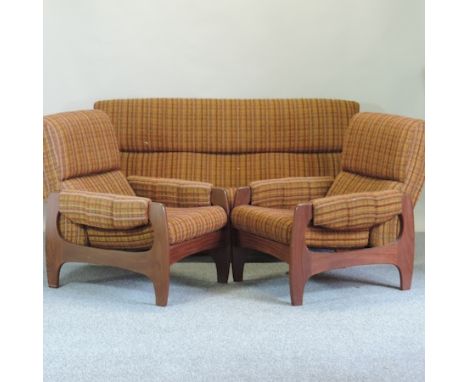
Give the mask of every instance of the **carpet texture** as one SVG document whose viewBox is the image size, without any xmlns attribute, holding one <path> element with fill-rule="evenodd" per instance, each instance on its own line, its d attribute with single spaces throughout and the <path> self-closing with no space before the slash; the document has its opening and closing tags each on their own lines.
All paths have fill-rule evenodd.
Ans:
<svg viewBox="0 0 468 382">
<path fill-rule="evenodd" d="M 417 252 L 412 290 L 403 292 L 398 289 L 399 281 L 397 269 L 391 266 L 365 266 L 332 271 L 314 277 L 306 284 L 303 307 L 289 306 L 287 267 L 284 263 L 265 263 L 247 264 L 244 283 L 217 284 L 214 263 L 184 262 L 172 266 L 169 305 L 165 308 L 155 307 L 152 284 L 144 277 L 114 268 L 68 263 L 62 268 L 60 289 L 49 289 L 44 282 L 44 381 L 237 381 L 424 381 L 424 235 L 420 233 L 417 237 Z"/>
</svg>

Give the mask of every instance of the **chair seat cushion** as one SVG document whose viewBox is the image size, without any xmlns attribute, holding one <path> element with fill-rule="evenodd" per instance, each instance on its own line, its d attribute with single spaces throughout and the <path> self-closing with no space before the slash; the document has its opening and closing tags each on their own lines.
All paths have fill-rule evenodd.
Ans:
<svg viewBox="0 0 468 382">
<path fill-rule="evenodd" d="M 198 237 L 205 234 L 216 231 L 224 227 L 227 222 L 227 216 L 223 208 L 216 206 L 210 206 L 206 207 L 186 208 L 167 208 L 168 234 L 170 244 L 174 244 Z M 114 230 L 89 227 L 85 227 L 88 241 L 90 246 L 98 248 L 129 250 L 145 250 L 151 248 L 153 241 L 153 231 L 151 226 L 147 225 L 145 226 L 124 230 Z M 71 236 L 72 230 L 65 230 L 60 232 L 64 237 L 64 239 L 73 242 L 76 240 L 76 236 Z"/>
<path fill-rule="evenodd" d="M 244 231 L 275 241 L 286 244 L 290 243 L 293 225 L 294 209 L 277 209 L 246 205 L 236 207 L 232 212 L 231 219 L 234 228 Z M 361 248 L 367 246 L 369 237 L 369 230 L 343 231 L 336 231 L 309 226 L 306 230 L 305 237 L 305 243 L 307 246 L 320 248 Z"/>
</svg>

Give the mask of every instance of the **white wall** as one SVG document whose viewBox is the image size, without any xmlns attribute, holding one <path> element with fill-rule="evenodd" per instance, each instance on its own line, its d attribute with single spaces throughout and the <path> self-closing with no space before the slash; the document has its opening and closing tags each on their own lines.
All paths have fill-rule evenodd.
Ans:
<svg viewBox="0 0 468 382">
<path fill-rule="evenodd" d="M 378 111 L 424 118 L 424 0 L 127 0 L 44 0 L 44 114 L 92 107 L 96 99 L 143 97 L 208 97 L 231 98 L 322 97 L 351 99 L 360 102 L 362 111 Z M 422 197 L 416 209 L 417 230 L 424 230 L 424 202 Z"/>
</svg>

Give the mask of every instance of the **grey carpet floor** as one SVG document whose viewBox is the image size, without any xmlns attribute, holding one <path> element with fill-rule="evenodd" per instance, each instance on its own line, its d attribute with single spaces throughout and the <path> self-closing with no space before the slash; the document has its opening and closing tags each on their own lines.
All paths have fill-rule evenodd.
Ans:
<svg viewBox="0 0 468 382">
<path fill-rule="evenodd" d="M 337 381 L 424 381 L 424 234 L 417 235 L 417 254 L 412 290 L 403 292 L 397 289 L 399 279 L 397 269 L 391 266 L 366 266 L 333 271 L 313 277 L 306 286 L 303 307 L 290 307 L 286 264 L 279 263 L 254 263 L 246 265 L 245 283 L 216 284 L 214 264 L 201 262 L 176 264 L 172 267 L 169 305 L 165 308 L 155 307 L 152 284 L 142 276 L 114 268 L 68 263 L 62 268 L 60 289 L 48 289 L 44 283 L 44 381 L 53 381 Z"/>
</svg>

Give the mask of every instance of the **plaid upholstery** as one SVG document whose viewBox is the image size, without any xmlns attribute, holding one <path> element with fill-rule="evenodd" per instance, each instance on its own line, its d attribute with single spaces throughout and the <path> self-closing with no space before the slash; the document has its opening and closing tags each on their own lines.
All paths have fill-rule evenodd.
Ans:
<svg viewBox="0 0 468 382">
<path fill-rule="evenodd" d="M 112 229 L 128 229 L 148 224 L 148 211 L 151 200 L 139 197 L 80 191 L 62 191 L 59 196 L 59 210 L 61 214 L 75 223 L 94 227 Z"/>
<path fill-rule="evenodd" d="M 224 227 L 227 222 L 227 216 L 224 210 L 218 206 L 211 206 L 207 207 L 185 208 L 167 208 L 168 233 L 170 244 L 174 244 L 198 237 L 207 233 L 214 232 Z M 88 227 L 87 231 L 90 243 L 93 247 L 110 249 L 133 250 L 144 250 L 150 248 L 153 242 L 153 232 L 152 227 L 147 225 L 129 230 L 119 230 L 99 229 Z"/>
<path fill-rule="evenodd" d="M 292 208 L 300 203 L 310 201 L 314 199 L 324 197 L 333 182 L 333 177 L 297 177 L 293 178 L 286 178 L 258 181 L 250 183 L 251 193 L 251 205 L 274 208 Z"/>
<path fill-rule="evenodd" d="M 246 205 L 235 207 L 231 215 L 231 220 L 234 227 L 243 231 L 249 232 L 265 238 L 286 244 L 290 243 L 292 233 L 294 209 L 277 209 Z M 306 230 L 305 237 L 305 244 L 311 247 L 320 248 L 355 248 L 364 247 L 368 244 L 369 230 L 342 231 L 331 230 L 313 227 L 309 225 Z"/>
<path fill-rule="evenodd" d="M 352 116 L 359 111 L 359 104 L 349 101 L 318 99 L 275 99 L 271 100 L 259 99 L 244 100 L 228 99 L 131 99 L 99 101 L 95 103 L 94 108 L 105 111 L 110 117 L 116 130 L 121 152 L 188 152 L 225 154 L 275 152 L 341 152 L 343 134 Z"/>
<path fill-rule="evenodd" d="M 339 174 L 327 195 L 328 196 L 359 192 L 379 191 L 392 189 L 401 191 L 410 195 L 414 206 L 419 196 L 424 182 L 424 121 L 401 117 L 375 113 L 361 113 L 352 119 L 345 141 L 345 146 L 349 143 L 352 147 L 344 147 L 342 160 L 344 171 Z M 400 220 L 396 217 L 371 229 L 369 246 L 381 246 L 396 240 L 400 233 Z M 364 152 L 363 147 L 369 148 L 370 152 Z M 356 173 L 349 173 L 350 168 Z M 368 146 L 372 144 L 376 144 L 372 148 Z M 381 168 L 377 169 L 380 164 Z"/>
<path fill-rule="evenodd" d="M 58 230 L 60 234 L 65 240 L 78 245 L 88 246 L 89 244 L 87 232 L 85 226 L 75 223 L 66 217 L 61 214 L 60 213 L 58 221 Z"/>
<path fill-rule="evenodd" d="M 418 136 L 421 137 L 423 133 L 424 122 L 420 120 L 376 113 L 360 113 L 353 118 L 347 131 L 343 147 L 342 162 L 342 170 L 371 177 L 405 182 L 409 175 L 410 158 L 414 157 L 418 148 Z"/>
<path fill-rule="evenodd" d="M 216 186 L 230 188 L 245 186 L 256 180 L 301 176 L 336 176 L 340 169 L 340 158 L 344 133 L 352 116 L 359 111 L 359 104 L 351 101 L 311 99 L 281 100 L 154 99 L 134 99 L 130 100 L 109 100 L 96 102 L 95 108 L 105 111 L 110 117 L 116 130 L 121 151 L 121 167 L 126 176 L 133 175 L 191 180 L 211 183 Z"/>
<path fill-rule="evenodd" d="M 130 185 L 137 195 L 151 199 L 153 201 L 162 203 L 169 207 L 198 207 L 211 205 L 211 191 L 212 185 L 208 183 L 197 182 L 175 179 L 155 178 L 136 176 L 131 176 L 127 178 Z"/>
<path fill-rule="evenodd" d="M 313 211 L 313 225 L 335 230 L 351 230 L 368 229 L 376 225 L 387 221 L 400 214 L 402 210 L 402 193 L 395 190 L 389 190 L 375 192 L 359 193 L 334 196 L 316 199 L 312 201 Z"/>
<path fill-rule="evenodd" d="M 120 165 L 120 157 L 113 127 L 108 117 L 104 112 L 93 110 L 91 111 L 81 111 L 55 114 L 44 117 L 44 188 L 47 196 L 50 191 L 59 191 L 59 182 L 71 178 L 96 173 L 119 169 Z"/>
<path fill-rule="evenodd" d="M 121 169 L 128 176 L 134 175 L 191 180 L 196 181 L 207 182 L 219 187 L 239 187 L 246 186 L 253 181 L 289 177 L 322 176 L 336 176 L 341 169 L 340 158 L 341 153 L 275 153 L 219 154 L 184 152 L 167 152 L 151 153 L 121 152 Z"/>
<path fill-rule="evenodd" d="M 84 176 L 70 179 L 62 182 L 62 190 L 72 190 L 93 192 L 102 193 L 106 193 L 120 195 L 135 196 L 135 193 L 121 171 L 113 171 L 95 175 Z"/>
</svg>

